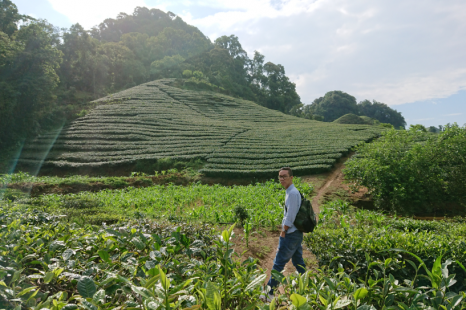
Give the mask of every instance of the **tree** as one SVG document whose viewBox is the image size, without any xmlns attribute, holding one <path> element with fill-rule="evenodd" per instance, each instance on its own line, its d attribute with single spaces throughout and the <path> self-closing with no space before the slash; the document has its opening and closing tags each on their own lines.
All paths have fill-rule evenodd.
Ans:
<svg viewBox="0 0 466 310">
<path fill-rule="evenodd" d="M 434 126 L 429 126 L 428 131 L 432 133 L 436 133 L 439 132 L 438 128 Z"/>
<path fill-rule="evenodd" d="M 176 66 L 180 63 L 182 63 L 185 59 L 179 55 L 175 55 L 173 56 L 165 56 L 163 59 L 155 61 L 151 64 L 151 74 L 155 76 L 159 75 L 167 77 L 171 76 L 170 75 L 170 71 L 172 68 L 176 68 Z"/>
<path fill-rule="evenodd" d="M 263 67 L 267 77 L 265 81 L 266 82 L 265 105 L 266 107 L 288 113 L 291 109 L 293 107 L 300 104 L 300 98 L 296 91 L 296 87 L 294 83 L 290 82 L 289 78 L 285 74 L 285 69 L 281 64 L 276 65 L 271 62 L 267 62 Z"/>
<path fill-rule="evenodd" d="M 409 130 L 412 131 L 416 131 L 426 133 L 427 131 L 428 130 L 424 126 L 420 124 L 416 124 L 416 125 L 411 124 Z"/>
<path fill-rule="evenodd" d="M 305 112 L 310 115 L 319 115 L 323 117 L 325 122 L 331 122 L 346 114 L 352 113 L 353 114 L 358 114 L 358 109 L 355 97 L 341 91 L 331 91 L 326 93 L 324 97 L 317 98 L 313 102 Z"/>
<path fill-rule="evenodd" d="M 391 108 L 387 105 L 383 103 L 375 101 L 371 102 L 368 100 L 364 100 L 358 104 L 359 115 L 364 115 L 376 119 L 382 123 L 388 123 L 392 124 L 395 128 L 406 127 L 406 122 L 404 118 L 401 113 Z"/>
<path fill-rule="evenodd" d="M 2 90 L 0 98 L 0 143 L 12 143 L 33 134 L 39 133 L 41 120 L 54 112 L 55 96 L 54 91 L 58 85 L 59 79 L 56 72 L 62 59 L 62 54 L 57 47 L 59 43 L 57 32 L 53 26 L 45 21 L 31 21 L 24 25 L 10 36 L 0 31 L 0 50 L 5 51 L 5 57 L 0 57 L 0 85 Z"/>
<path fill-rule="evenodd" d="M 109 79 L 107 82 L 108 91 L 116 91 L 137 85 L 147 80 L 148 71 L 141 62 L 136 59 L 133 52 L 121 43 L 108 42 L 100 46 L 98 50 L 99 54 L 108 58 L 109 65 L 108 74 Z"/>
<path fill-rule="evenodd" d="M 0 0 L 0 31 L 4 33 L 9 36 L 13 35 L 18 29 L 17 27 L 17 23 L 22 20 L 24 21 L 31 20 L 31 17 L 19 14 L 17 8 L 15 4 L 9 0 Z"/>
<path fill-rule="evenodd" d="M 85 91 L 96 93 L 96 88 L 100 88 L 99 86 L 103 79 L 96 79 L 96 68 L 100 65 L 95 61 L 98 47 L 100 44 L 97 40 L 93 39 L 83 27 L 79 24 L 74 24 L 69 30 L 64 32 L 62 37 L 63 42 L 60 46 L 60 50 L 64 53 L 63 62 L 60 68 L 59 73 L 62 82 L 62 86 L 66 89 L 73 88 Z"/>
</svg>

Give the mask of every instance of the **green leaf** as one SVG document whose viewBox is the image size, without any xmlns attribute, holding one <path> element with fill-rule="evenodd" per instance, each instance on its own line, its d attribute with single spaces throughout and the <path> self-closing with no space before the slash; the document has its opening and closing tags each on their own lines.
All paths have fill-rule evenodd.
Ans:
<svg viewBox="0 0 466 310">
<path fill-rule="evenodd" d="M 212 282 L 208 282 L 207 284 L 206 291 L 206 302 L 209 310 L 221 310 L 221 297 L 220 292 L 216 285 Z"/>
<path fill-rule="evenodd" d="M 98 254 L 102 260 L 110 264 L 111 263 L 112 263 L 110 259 L 110 256 L 108 252 L 104 250 L 100 250 L 99 249 Z"/>
<path fill-rule="evenodd" d="M 132 285 L 131 288 L 133 291 L 134 292 L 146 298 L 156 297 L 146 288 L 142 287 L 140 287 Z"/>
<path fill-rule="evenodd" d="M 55 273 L 53 272 L 47 272 L 44 277 L 44 283 L 48 284 L 49 283 L 52 281 L 55 275 Z"/>
<path fill-rule="evenodd" d="M 290 297 L 292 302 L 294 306 L 298 308 L 307 303 L 307 299 L 304 297 L 298 294 L 292 294 Z"/>
<path fill-rule="evenodd" d="M 98 308 L 96 306 L 89 302 L 85 300 L 82 301 L 82 305 L 83 305 L 85 309 L 90 310 L 97 310 Z"/>
<path fill-rule="evenodd" d="M 135 237 L 131 240 L 131 244 L 132 242 L 134 246 L 135 245 L 138 250 L 142 250 L 146 247 L 144 243 L 143 243 L 139 237 Z"/>
<path fill-rule="evenodd" d="M 103 289 L 101 289 L 94 294 L 93 299 L 94 302 L 97 303 L 102 302 L 100 303 L 105 303 L 105 290 Z"/>
<path fill-rule="evenodd" d="M 343 297 L 343 298 L 337 301 L 334 306 L 333 309 L 340 309 L 345 307 L 350 304 L 351 304 L 351 300 L 349 300 L 345 297 Z"/>
<path fill-rule="evenodd" d="M 16 296 L 18 297 L 22 296 L 26 294 L 32 290 L 33 290 L 37 287 L 30 287 L 25 289 L 24 289 Z"/>
<path fill-rule="evenodd" d="M 145 288 L 149 289 L 153 287 L 156 284 L 160 277 L 160 273 L 159 275 L 157 275 L 148 280 L 147 281 L 144 286 L 145 286 Z"/>
<path fill-rule="evenodd" d="M 71 258 L 71 256 L 75 254 L 75 251 L 71 249 L 66 249 L 62 254 L 62 256 L 64 260 L 65 261 L 66 261 Z"/>
<path fill-rule="evenodd" d="M 252 291 L 263 283 L 267 275 L 266 274 L 262 274 L 254 279 L 254 280 L 250 282 L 246 288 L 246 291 Z"/>
<path fill-rule="evenodd" d="M 62 309 L 61 307 L 61 310 L 77 310 L 78 308 L 78 306 L 74 304 L 69 304 L 65 305 Z"/>
<path fill-rule="evenodd" d="M 85 298 L 92 298 L 93 296 L 96 292 L 96 286 L 94 282 L 90 277 L 84 276 L 78 281 L 77 288 L 80 295 Z"/>
<path fill-rule="evenodd" d="M 356 309 L 358 310 L 377 310 L 376 308 L 371 305 L 361 305 L 361 306 Z"/>
<path fill-rule="evenodd" d="M 170 282 L 168 278 L 166 276 L 162 269 L 159 266 L 159 271 L 161 283 L 163 288 L 167 291 L 168 290 L 170 286 Z"/>
<path fill-rule="evenodd" d="M 362 287 L 357 290 L 356 291 L 353 295 L 353 296 L 356 301 L 362 299 L 366 297 L 368 293 L 368 290 L 366 288 Z"/>
</svg>

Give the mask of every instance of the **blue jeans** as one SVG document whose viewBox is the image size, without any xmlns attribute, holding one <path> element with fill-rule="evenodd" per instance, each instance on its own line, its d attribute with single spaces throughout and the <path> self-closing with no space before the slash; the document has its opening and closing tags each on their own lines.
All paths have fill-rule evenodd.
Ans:
<svg viewBox="0 0 466 310">
<path fill-rule="evenodd" d="M 306 267 L 302 256 L 303 252 L 302 249 L 303 233 L 298 230 L 292 233 L 286 234 L 284 238 L 280 236 L 278 250 L 275 257 L 274 261 L 273 270 L 281 272 L 289 261 L 291 259 L 293 264 L 296 268 L 299 273 L 302 274 L 306 272 Z M 279 282 L 271 275 L 270 279 L 267 285 L 271 287 L 271 291 L 268 293 L 273 294 L 275 288 L 278 286 Z"/>
</svg>

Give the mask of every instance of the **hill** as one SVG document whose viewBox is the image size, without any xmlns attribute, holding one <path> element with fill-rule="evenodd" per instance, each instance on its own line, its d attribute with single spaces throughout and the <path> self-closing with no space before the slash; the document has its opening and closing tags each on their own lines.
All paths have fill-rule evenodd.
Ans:
<svg viewBox="0 0 466 310">
<path fill-rule="evenodd" d="M 129 170 L 142 168 L 153 172 L 156 168 L 157 161 L 167 158 L 182 160 L 200 159 L 206 162 L 202 172 L 208 176 L 275 176 L 277 169 L 283 166 L 290 166 L 299 174 L 319 172 L 330 169 L 339 158 L 356 144 L 376 137 L 382 129 L 367 125 L 344 125 L 320 122 L 299 118 L 266 108 L 252 102 L 209 91 L 195 91 L 179 88 L 176 79 L 162 79 L 137 86 L 95 101 L 96 107 L 87 115 L 77 119 L 57 133 L 42 135 L 24 147 L 19 162 L 20 167 L 40 167 L 43 173 L 47 170 L 80 173 L 102 173 L 117 169 Z"/>
<path fill-rule="evenodd" d="M 351 113 L 348 113 L 333 121 L 334 123 L 343 124 L 369 124 L 366 120 L 361 117 Z"/>
</svg>

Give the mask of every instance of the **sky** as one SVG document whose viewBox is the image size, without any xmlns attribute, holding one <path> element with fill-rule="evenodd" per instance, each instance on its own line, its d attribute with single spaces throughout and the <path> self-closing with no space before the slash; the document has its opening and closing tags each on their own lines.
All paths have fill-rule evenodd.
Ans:
<svg viewBox="0 0 466 310">
<path fill-rule="evenodd" d="M 466 123 L 466 0 L 441 0 L 271 0 L 130 0 L 13 0 L 21 13 L 44 19 L 61 28 L 67 28 L 78 22 L 88 30 L 108 18 L 115 18 L 119 12 L 132 13 L 135 7 L 144 6 L 173 12 L 188 23 L 197 27 L 213 41 L 220 36 L 235 34 L 251 58 L 255 50 L 265 55 L 265 60 L 284 65 L 287 75 L 296 85 L 302 102 L 307 104 L 333 90 L 340 90 L 351 94 L 359 101 L 366 99 L 382 102 L 402 113 L 408 124 L 422 124 L 426 126 L 436 126 L 457 122 L 460 126 Z"/>
</svg>

